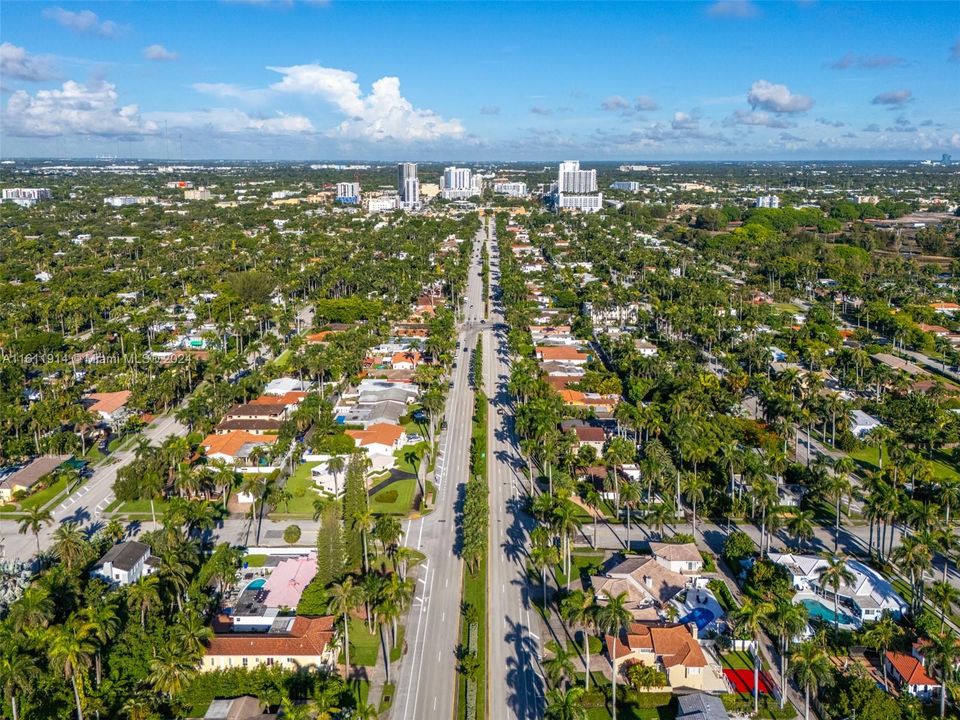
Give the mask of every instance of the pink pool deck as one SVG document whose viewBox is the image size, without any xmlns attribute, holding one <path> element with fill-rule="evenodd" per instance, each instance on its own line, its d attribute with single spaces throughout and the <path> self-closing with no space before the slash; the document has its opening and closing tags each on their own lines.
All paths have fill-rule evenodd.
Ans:
<svg viewBox="0 0 960 720">
<path fill-rule="evenodd" d="M 304 590 L 317 573 L 317 557 L 315 552 L 308 555 L 289 559 L 279 563 L 269 576 L 261 590 L 264 594 L 264 605 L 269 608 L 278 608 L 287 607 L 292 609 L 296 607 Z"/>
</svg>

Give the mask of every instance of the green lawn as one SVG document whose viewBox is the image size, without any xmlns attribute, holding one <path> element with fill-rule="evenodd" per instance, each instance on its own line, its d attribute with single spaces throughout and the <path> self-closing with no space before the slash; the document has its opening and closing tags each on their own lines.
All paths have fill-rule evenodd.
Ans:
<svg viewBox="0 0 960 720">
<path fill-rule="evenodd" d="M 145 516 L 148 520 L 152 515 L 150 499 L 145 500 L 136 500 L 119 503 L 115 500 L 106 510 L 115 514 L 128 515 L 140 515 Z M 159 519 L 166 512 L 169 502 L 165 499 L 156 499 L 154 502 L 154 511 Z"/>
<path fill-rule="evenodd" d="M 416 444 L 403 447 L 399 450 L 395 451 L 394 455 L 397 459 L 395 466 L 396 469 L 404 472 L 408 472 L 416 475 L 419 469 L 420 459 L 426 451 L 428 447 L 428 442 L 421 442 Z M 415 453 L 417 460 L 413 463 L 412 458 L 408 458 L 408 453 Z"/>
<path fill-rule="evenodd" d="M 271 362 L 276 367 L 280 369 L 284 369 L 288 364 L 290 360 L 291 354 L 291 349 L 286 349 Z"/>
<path fill-rule="evenodd" d="M 573 553 L 571 557 L 571 582 L 598 574 L 605 559 L 605 555 L 593 553 Z M 562 571 L 562 563 L 556 567 L 556 573 L 557 583 L 562 586 L 566 585 L 566 576 Z"/>
<path fill-rule="evenodd" d="M 276 514 L 281 514 L 288 517 L 313 517 L 314 511 L 313 501 L 320 496 L 320 493 L 314 490 L 314 484 L 311 473 L 313 468 L 322 463 L 316 462 L 309 462 L 299 465 L 286 481 L 285 488 L 292 496 L 288 505 L 282 504 L 275 510 Z"/>
<path fill-rule="evenodd" d="M 482 669 L 477 678 L 477 705 L 476 718 L 485 718 L 486 695 L 485 682 L 487 675 L 487 655 L 486 651 L 487 629 L 487 609 L 486 556 L 480 562 L 477 573 L 473 575 L 464 567 L 462 595 L 463 603 L 472 605 L 478 612 L 477 655 Z M 458 692 L 457 717 L 461 718 L 466 716 L 466 677 L 459 673 L 457 677 Z M 465 618 L 461 615 L 460 644 L 467 647 L 469 629 Z"/>
<path fill-rule="evenodd" d="M 21 510 L 29 510 L 33 508 L 40 508 L 44 507 L 55 499 L 67 489 L 66 482 L 66 478 L 61 478 L 45 488 L 30 495 L 18 504 Z"/>
<path fill-rule="evenodd" d="M 249 567 L 254 568 L 264 567 L 268 556 L 261 554 L 249 554 L 244 557 L 243 560 Z"/>
<path fill-rule="evenodd" d="M 745 651 L 736 651 L 721 655 L 721 660 L 723 667 L 734 669 L 743 669 L 752 670 L 754 666 L 753 660 L 750 654 Z"/>
<path fill-rule="evenodd" d="M 938 452 L 931 458 L 925 458 L 930 460 L 934 478 L 960 480 L 960 473 L 944 454 Z M 874 470 L 879 468 L 877 447 L 869 445 L 850 452 L 849 455 L 859 464 L 869 470 Z M 883 450 L 884 466 L 887 466 L 889 459 L 886 446 Z"/>
<path fill-rule="evenodd" d="M 352 665 L 371 667 L 376 665 L 380 647 L 379 633 L 375 628 L 373 633 L 369 633 L 364 620 L 352 617 L 350 621 L 350 644 L 351 648 L 350 659 Z M 340 663 L 345 661 L 344 657 L 341 651 Z"/>
<path fill-rule="evenodd" d="M 417 486 L 417 479 L 411 478 L 395 482 L 382 490 L 370 498 L 370 511 L 376 514 L 391 514 L 406 515 L 410 512 Z"/>
</svg>

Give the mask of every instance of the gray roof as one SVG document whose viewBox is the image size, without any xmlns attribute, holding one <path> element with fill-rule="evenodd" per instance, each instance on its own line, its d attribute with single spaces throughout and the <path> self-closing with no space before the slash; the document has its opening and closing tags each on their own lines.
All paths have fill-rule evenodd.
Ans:
<svg viewBox="0 0 960 720">
<path fill-rule="evenodd" d="M 2 484 L 7 487 L 19 486 L 30 488 L 43 477 L 55 470 L 73 456 L 69 455 L 50 455 L 36 458 L 17 470 L 3 477 Z"/>
<path fill-rule="evenodd" d="M 728 720 L 729 716 L 721 700 L 717 697 L 700 692 L 678 696 L 678 707 L 677 720 Z"/>
<path fill-rule="evenodd" d="M 103 557 L 97 562 L 97 567 L 101 567 L 109 562 L 115 568 L 128 571 L 132 569 L 138 561 L 150 553 L 150 548 L 146 544 L 135 541 L 128 541 L 112 546 Z"/>
</svg>

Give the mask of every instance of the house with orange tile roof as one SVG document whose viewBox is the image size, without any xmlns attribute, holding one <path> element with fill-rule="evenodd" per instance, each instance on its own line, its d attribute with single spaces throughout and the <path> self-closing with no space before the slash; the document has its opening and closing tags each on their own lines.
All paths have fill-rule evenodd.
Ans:
<svg viewBox="0 0 960 720">
<path fill-rule="evenodd" d="M 303 400 L 307 397 L 308 393 L 303 391 L 292 391 L 281 394 L 273 394 L 263 395 L 250 401 L 249 405 L 265 405 L 282 404 L 286 406 L 288 414 L 291 414 Z"/>
<path fill-rule="evenodd" d="M 385 423 L 373 423 L 363 430 L 348 430 L 344 433 L 354 439 L 358 447 L 373 455 L 392 455 L 394 451 L 406 445 L 406 434 L 402 426 Z"/>
<path fill-rule="evenodd" d="M 574 407 L 590 408 L 599 413 L 603 412 L 608 413 L 613 411 L 619 403 L 621 398 L 615 394 L 609 394 L 587 393 L 581 391 L 569 389 L 563 389 L 559 393 L 564 404 Z"/>
<path fill-rule="evenodd" d="M 117 392 L 91 393 L 82 398 L 85 402 L 89 402 L 88 411 L 98 416 L 105 422 L 115 425 L 123 421 L 129 412 L 126 406 L 131 396 L 131 391 L 115 391 Z"/>
<path fill-rule="evenodd" d="M 938 312 L 951 317 L 959 311 L 960 311 L 960 305 L 952 302 L 936 302 L 929 305 L 935 312 Z"/>
<path fill-rule="evenodd" d="M 394 370 L 413 370 L 423 362 L 422 357 L 419 351 L 415 350 L 406 350 L 393 353 L 390 359 L 390 364 Z"/>
<path fill-rule="evenodd" d="M 657 668 L 663 672 L 670 688 L 685 688 L 711 693 L 729 691 L 729 687 L 718 663 L 707 657 L 697 638 L 697 631 L 695 623 L 662 625 L 645 622 L 634 622 L 614 641 L 614 636 L 606 635 L 604 644 L 609 657 L 614 658 L 615 671 L 623 673 L 629 665 L 636 663 Z"/>
<path fill-rule="evenodd" d="M 332 331 L 327 330 L 306 335 L 305 340 L 306 344 L 324 344 L 328 342 L 331 335 L 333 334 Z"/>
<path fill-rule="evenodd" d="M 944 337 L 950 334 L 950 330 L 948 328 L 938 325 L 929 325 L 925 323 L 919 323 L 920 331 L 932 333 L 938 336 Z"/>
<path fill-rule="evenodd" d="M 314 617 L 296 616 L 290 620 L 285 630 L 251 633 L 232 632 L 215 635 L 208 641 L 200 669 L 205 672 L 233 668 L 252 668 L 260 665 L 295 670 L 306 668 L 334 668 L 339 652 L 334 625 L 335 620 L 332 616 Z"/>
<path fill-rule="evenodd" d="M 271 471 L 272 467 L 258 464 L 254 462 L 258 449 L 268 448 L 277 442 L 279 436 L 273 435 L 258 435 L 242 430 L 233 430 L 220 434 L 210 434 L 201 443 L 207 459 L 218 459 L 242 471 Z"/>
<path fill-rule="evenodd" d="M 585 364 L 591 359 L 590 355 L 581 351 L 577 347 L 563 346 L 536 346 L 536 356 L 539 361 L 558 361 L 573 364 Z"/>
<path fill-rule="evenodd" d="M 912 655 L 893 651 L 887 651 L 884 657 L 884 662 L 888 675 L 892 677 L 903 692 L 925 700 L 933 698 L 939 691 L 939 682 L 929 676 L 920 660 Z"/>
<path fill-rule="evenodd" d="M 282 402 L 275 396 L 269 396 L 261 402 L 251 402 L 233 406 L 225 415 L 225 419 L 254 420 L 266 420 L 283 421 L 289 418 L 288 406 Z"/>
</svg>

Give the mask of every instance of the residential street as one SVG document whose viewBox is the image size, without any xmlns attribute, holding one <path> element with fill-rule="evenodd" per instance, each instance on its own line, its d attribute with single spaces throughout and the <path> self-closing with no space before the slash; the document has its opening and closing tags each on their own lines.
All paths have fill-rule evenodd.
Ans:
<svg viewBox="0 0 960 720">
<path fill-rule="evenodd" d="M 459 640 L 462 563 L 459 555 L 458 512 L 463 499 L 469 471 L 468 459 L 473 409 L 473 391 L 470 381 L 471 358 L 481 326 L 483 311 L 479 250 L 482 233 L 478 233 L 468 281 L 462 324 L 458 336 L 460 344 L 445 413 L 447 428 L 439 437 L 440 449 L 433 481 L 437 488 L 433 511 L 422 519 L 407 521 L 403 543 L 424 553 L 428 559 L 415 570 L 416 589 L 406 624 L 406 651 L 398 669 L 391 716 L 397 720 L 416 718 L 450 719 L 455 712 L 458 659 L 456 653 Z"/>
<path fill-rule="evenodd" d="M 524 484 L 513 431 L 513 416 L 508 384 L 510 371 L 506 329 L 502 316 L 492 302 L 488 328 L 484 333 L 484 351 L 485 391 L 490 395 L 488 465 L 490 524 L 488 576 L 488 639 L 487 670 L 489 718 L 533 719 L 543 717 L 545 687 L 540 666 L 541 641 L 530 622 L 539 623 L 537 611 L 531 607 L 528 580 L 525 568 L 529 535 L 536 521 L 523 510 Z M 499 261 L 491 242 L 491 295 L 497 297 Z M 491 221 L 491 240 L 496 241 Z"/>
</svg>

